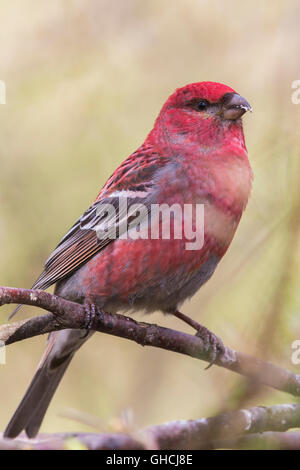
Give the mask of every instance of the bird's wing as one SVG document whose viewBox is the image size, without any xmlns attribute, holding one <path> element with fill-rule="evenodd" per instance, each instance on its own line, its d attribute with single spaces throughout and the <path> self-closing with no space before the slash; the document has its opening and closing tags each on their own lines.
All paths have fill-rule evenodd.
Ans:
<svg viewBox="0 0 300 470">
<path fill-rule="evenodd" d="M 108 181 L 94 203 L 78 220 L 64 237 L 46 262 L 44 270 L 32 287 L 38 289 L 45 289 L 69 275 L 124 232 L 128 227 L 128 222 L 132 228 L 134 224 L 134 219 L 138 214 L 138 204 L 147 205 L 147 195 L 151 192 L 154 174 L 168 162 L 154 153 L 148 151 L 144 153 L 133 154 L 119 167 Z M 127 208 L 121 202 L 125 197 L 127 202 Z M 109 208 L 113 207 L 116 211 L 108 211 L 108 204 L 110 204 Z M 135 205 L 134 210 L 130 210 L 131 205 Z"/>
</svg>

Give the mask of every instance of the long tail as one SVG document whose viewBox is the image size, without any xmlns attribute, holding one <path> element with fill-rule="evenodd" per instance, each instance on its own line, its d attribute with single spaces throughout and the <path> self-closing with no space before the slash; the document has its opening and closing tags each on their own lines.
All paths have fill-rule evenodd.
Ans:
<svg viewBox="0 0 300 470">
<path fill-rule="evenodd" d="M 24 429 L 29 437 L 33 437 L 37 434 L 47 409 L 54 394 L 74 354 L 91 335 L 92 331 L 85 337 L 85 332 L 81 330 L 63 330 L 63 331 L 52 333 L 49 337 L 47 348 L 41 360 L 35 375 L 21 402 L 10 421 L 4 433 L 4 437 L 13 438 L 17 436 Z"/>
</svg>

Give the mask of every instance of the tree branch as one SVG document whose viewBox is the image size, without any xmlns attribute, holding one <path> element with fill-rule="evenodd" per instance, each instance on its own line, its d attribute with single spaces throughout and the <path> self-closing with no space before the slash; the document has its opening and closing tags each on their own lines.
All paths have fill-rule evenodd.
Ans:
<svg viewBox="0 0 300 470">
<path fill-rule="evenodd" d="M 216 447 L 213 449 L 221 448 L 225 449 L 240 450 L 300 450 L 300 431 L 294 432 L 267 432 L 259 434 L 252 434 L 243 436 L 237 439 L 229 440 L 225 440 L 221 442 L 215 442 Z"/>
<path fill-rule="evenodd" d="M 215 417 L 192 420 L 175 421 L 150 427 L 134 433 L 117 433 L 107 434 L 85 433 L 68 433 L 42 434 L 34 439 L 28 439 L 24 434 L 13 440 L 0 438 L 0 449 L 68 449 L 73 447 L 86 448 L 95 450 L 106 449 L 122 450 L 157 449 L 163 450 L 167 449 L 190 450 L 226 448 L 273 448 L 300 448 L 300 432 L 286 433 L 281 432 L 296 427 L 300 427 L 300 404 L 285 404 L 268 407 L 256 407 L 225 413 Z"/>
<path fill-rule="evenodd" d="M 67 328 L 86 329 L 86 312 L 84 306 L 61 298 L 43 291 L 21 289 L 6 287 L 0 287 L 0 306 L 5 304 L 18 303 L 40 307 L 51 312 L 44 315 L 10 324 L 0 325 L 0 339 L 7 345 L 38 335 Z M 144 346 L 152 346 L 190 356 L 211 363 L 213 353 L 201 338 L 174 330 L 142 322 L 138 322 L 131 318 L 123 315 L 101 312 L 93 321 L 91 326 L 93 330 L 128 339 Z M 224 353 L 218 357 L 215 364 L 245 376 L 254 381 L 291 394 L 300 397 L 300 376 L 266 361 L 261 360 L 226 347 Z"/>
</svg>

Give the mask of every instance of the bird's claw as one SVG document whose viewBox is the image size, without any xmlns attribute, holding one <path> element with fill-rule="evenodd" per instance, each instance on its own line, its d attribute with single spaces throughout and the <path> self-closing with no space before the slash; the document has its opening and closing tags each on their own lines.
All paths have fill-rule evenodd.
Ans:
<svg viewBox="0 0 300 470">
<path fill-rule="evenodd" d="M 86 314 L 85 323 L 86 332 L 85 333 L 83 338 L 87 337 L 92 327 L 94 321 L 97 315 L 102 316 L 101 308 L 100 310 L 94 303 L 87 301 L 86 301 L 84 305 Z"/>
<path fill-rule="evenodd" d="M 205 327 L 199 324 L 199 328 L 196 334 L 196 336 L 200 337 L 203 341 L 207 350 L 208 351 L 209 351 L 211 355 L 211 359 L 209 365 L 204 370 L 208 370 L 225 351 L 225 347 L 221 339 L 218 337 L 208 329 Z"/>
</svg>

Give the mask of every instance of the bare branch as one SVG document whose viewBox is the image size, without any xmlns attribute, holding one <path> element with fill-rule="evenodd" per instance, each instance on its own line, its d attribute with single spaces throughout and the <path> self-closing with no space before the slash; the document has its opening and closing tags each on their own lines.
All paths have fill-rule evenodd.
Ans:
<svg viewBox="0 0 300 470">
<path fill-rule="evenodd" d="M 0 305 L 14 303 L 18 303 L 40 307 L 52 313 L 0 327 L 0 340 L 4 341 L 6 345 L 38 335 L 66 328 L 79 329 L 86 329 L 86 314 L 84 306 L 61 298 L 43 291 L 19 289 L 6 287 L 0 287 Z M 155 325 L 137 321 L 123 315 L 101 312 L 94 320 L 91 326 L 93 330 L 128 339 L 144 346 L 152 346 L 190 356 L 208 362 L 212 359 L 213 351 L 207 349 L 205 342 L 199 337 Z M 266 361 L 255 358 L 226 347 L 224 353 L 217 358 L 216 365 L 230 370 L 250 378 L 251 380 L 300 397 L 300 376 Z"/>
<path fill-rule="evenodd" d="M 112 449 L 117 450 L 126 449 L 130 450 L 147 449 L 172 449 L 189 450 L 227 448 L 300 448 L 300 432 L 288 433 L 281 432 L 300 426 L 300 404 L 285 404 L 268 407 L 255 407 L 227 413 L 214 417 L 195 420 L 169 422 L 161 425 L 153 426 L 132 434 L 128 433 L 99 434 L 93 433 L 68 433 L 42 434 L 34 439 L 29 439 L 23 435 L 14 440 L 0 438 L 0 449 L 29 449 L 67 449 L 73 446 L 84 447 L 90 449 Z"/>
<path fill-rule="evenodd" d="M 267 432 L 260 434 L 252 434 L 244 436 L 234 440 L 225 440 L 221 442 L 215 442 L 216 447 L 213 449 L 221 448 L 225 449 L 244 450 L 300 450 L 300 431 L 294 432 Z"/>
<path fill-rule="evenodd" d="M 227 440 L 231 440 L 239 438 L 245 434 L 260 433 L 268 431 L 283 431 L 300 426 L 300 405 L 296 404 L 288 404 L 269 407 L 255 407 L 221 414 L 214 417 L 197 420 L 172 422 L 146 429 L 148 435 L 150 434 L 160 449 L 210 449 L 223 447 Z"/>
</svg>

